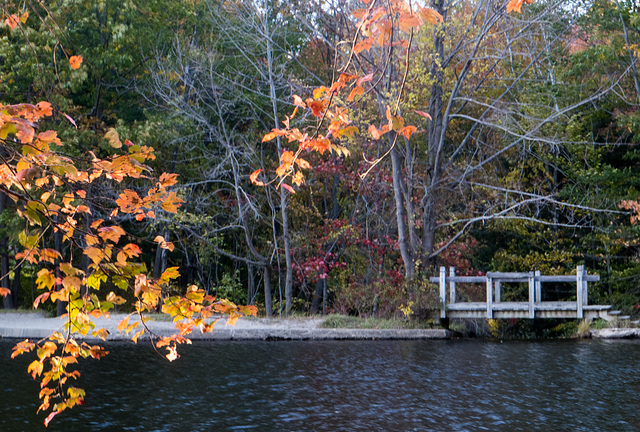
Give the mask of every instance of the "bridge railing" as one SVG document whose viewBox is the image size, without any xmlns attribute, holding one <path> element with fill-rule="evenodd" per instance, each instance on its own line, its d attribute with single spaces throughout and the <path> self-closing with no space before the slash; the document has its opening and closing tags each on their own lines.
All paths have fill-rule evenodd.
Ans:
<svg viewBox="0 0 640 432">
<path fill-rule="evenodd" d="M 539 271 L 527 272 L 489 272 L 484 276 L 456 276 L 455 268 L 450 266 L 448 276 L 446 267 L 440 267 L 439 277 L 430 278 L 431 282 L 439 283 L 441 307 L 440 318 L 447 318 L 447 305 L 465 303 L 456 301 L 456 283 L 481 283 L 486 285 L 486 318 L 493 318 L 494 303 L 501 303 L 501 284 L 510 282 L 521 283 L 528 283 L 528 318 L 535 318 L 536 304 L 542 303 L 542 282 L 573 282 L 576 286 L 576 310 L 577 318 L 582 319 L 584 315 L 583 310 L 588 304 L 588 283 L 600 281 L 600 275 L 589 275 L 582 265 L 578 265 L 575 275 L 541 275 Z M 447 284 L 449 288 L 447 297 Z"/>
</svg>

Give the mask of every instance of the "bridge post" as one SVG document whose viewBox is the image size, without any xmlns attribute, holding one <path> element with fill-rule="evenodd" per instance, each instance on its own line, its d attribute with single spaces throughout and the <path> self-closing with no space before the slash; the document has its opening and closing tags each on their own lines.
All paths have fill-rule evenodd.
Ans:
<svg viewBox="0 0 640 432">
<path fill-rule="evenodd" d="M 487 318 L 492 320 L 493 316 L 493 282 L 492 278 L 488 275 L 486 277 L 486 287 L 487 291 L 486 295 L 487 299 Z"/>
<path fill-rule="evenodd" d="M 584 278 L 583 283 L 583 305 L 588 305 L 588 283 L 586 279 L 587 278 Z M 586 277 L 588 273 L 585 269 L 584 274 Z"/>
<path fill-rule="evenodd" d="M 440 267 L 439 287 L 440 293 L 440 304 L 441 302 L 440 318 L 446 318 L 446 267 Z"/>
<path fill-rule="evenodd" d="M 449 303 L 455 303 L 456 301 L 456 284 L 454 280 L 453 279 L 456 275 L 455 271 L 455 267 L 450 267 L 449 270 L 449 275 L 450 279 L 449 286 L 450 294 L 449 299 Z"/>
<path fill-rule="evenodd" d="M 576 295 L 577 293 L 576 301 L 576 305 L 577 319 L 583 319 L 583 281 L 584 265 L 577 265 L 576 284 Z"/>
<path fill-rule="evenodd" d="M 541 276 L 541 272 L 539 271 L 535 271 L 535 275 L 536 279 L 535 284 L 535 302 L 538 303 L 542 301 L 541 296 L 541 281 L 537 279 L 537 278 Z"/>
<path fill-rule="evenodd" d="M 534 304 L 535 296 L 535 276 L 534 272 L 529 272 L 529 277 L 528 281 L 529 289 L 529 300 L 528 304 L 529 308 L 529 318 L 534 320 L 535 316 L 535 302 Z"/>
</svg>

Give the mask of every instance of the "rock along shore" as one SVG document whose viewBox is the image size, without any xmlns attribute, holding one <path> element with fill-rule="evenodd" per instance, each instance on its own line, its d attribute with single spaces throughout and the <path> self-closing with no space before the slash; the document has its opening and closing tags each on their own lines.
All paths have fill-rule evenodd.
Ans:
<svg viewBox="0 0 640 432">
<path fill-rule="evenodd" d="M 456 337 L 456 333 L 448 330 L 440 329 L 347 329 L 341 328 L 335 329 L 319 328 L 322 319 L 313 318 L 299 319 L 263 319 L 241 318 L 233 325 L 226 325 L 224 319 L 215 325 L 212 332 L 203 334 L 197 329 L 187 337 L 193 340 L 403 340 L 448 339 Z M 60 318 L 48 318 L 38 313 L 0 313 L 0 337 L 19 339 L 42 339 L 57 331 L 64 332 L 64 320 Z M 107 341 L 126 340 L 143 327 L 139 326 L 130 334 L 120 333 L 117 328 L 118 322 L 128 316 L 124 314 L 112 314 L 110 319 L 102 318 L 96 319 L 96 328 L 106 328 L 110 334 Z M 171 321 L 150 321 L 146 324 L 157 336 L 169 336 L 177 332 Z M 128 320 L 131 324 L 138 320 L 135 315 Z M 90 334 L 84 339 L 91 340 L 98 340 Z M 81 335 L 76 335 L 76 339 L 83 339 Z"/>
</svg>

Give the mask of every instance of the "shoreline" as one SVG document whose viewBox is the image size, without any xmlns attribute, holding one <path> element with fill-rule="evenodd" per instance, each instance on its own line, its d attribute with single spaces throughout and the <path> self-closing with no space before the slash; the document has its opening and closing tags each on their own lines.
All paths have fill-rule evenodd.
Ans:
<svg viewBox="0 0 640 432">
<path fill-rule="evenodd" d="M 293 318 L 289 319 L 271 318 L 241 318 L 233 325 L 226 325 L 223 319 L 213 327 L 212 332 L 202 333 L 197 329 L 186 337 L 200 341 L 247 340 L 445 340 L 457 337 L 457 332 L 443 329 L 360 329 L 338 328 L 321 328 L 322 318 Z M 40 339 L 45 338 L 55 331 L 63 331 L 64 320 L 60 318 L 47 318 L 39 313 L 0 313 L 0 339 Z M 111 314 L 110 318 L 99 318 L 94 320 L 97 328 L 105 328 L 110 334 L 105 342 L 130 340 L 131 336 L 143 327 L 139 326 L 128 334 L 119 332 L 117 328 L 118 322 L 129 315 L 123 314 Z M 169 336 L 177 333 L 172 321 L 148 321 L 147 325 L 157 336 Z M 76 334 L 75 339 L 80 340 L 103 341 L 89 334 L 84 336 Z M 130 317 L 130 324 L 137 322 L 136 315 Z M 147 334 L 140 338 L 148 338 Z"/>
<path fill-rule="evenodd" d="M 205 341 L 295 340 L 448 340 L 461 337 L 456 331 L 441 329 L 371 329 L 349 328 L 320 328 L 323 318 L 309 318 L 240 318 L 235 325 L 226 325 L 223 319 L 213 327 L 213 331 L 203 334 L 197 329 L 187 337 L 192 340 Z M 42 339 L 57 331 L 63 331 L 64 320 L 58 317 L 48 318 L 37 312 L 10 312 L 0 314 L 0 339 Z M 129 334 L 119 332 L 117 328 L 118 322 L 128 316 L 127 314 L 111 314 L 110 318 L 95 318 L 96 328 L 105 328 L 110 334 L 105 342 L 130 340 L 131 336 L 142 327 L 139 326 Z M 640 339 L 640 328 L 608 328 L 590 330 L 584 338 L 616 340 L 625 339 Z M 170 336 L 177 332 L 171 320 L 147 321 L 147 326 L 158 336 Z M 75 334 L 76 340 L 101 341 L 103 340 L 90 334 L 86 336 Z M 129 322 L 133 323 L 137 321 L 137 316 L 132 315 Z M 140 340 L 147 339 L 149 335 L 143 335 Z"/>
</svg>

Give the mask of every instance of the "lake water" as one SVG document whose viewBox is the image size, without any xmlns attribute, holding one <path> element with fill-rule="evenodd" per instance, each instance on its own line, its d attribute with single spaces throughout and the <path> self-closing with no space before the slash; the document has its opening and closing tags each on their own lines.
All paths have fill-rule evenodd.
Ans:
<svg viewBox="0 0 640 432">
<path fill-rule="evenodd" d="M 82 360 L 80 386 L 87 389 L 86 404 L 56 417 L 47 430 L 56 431 L 459 431 L 640 431 L 640 342 L 582 340 L 530 342 L 447 341 L 367 341 L 231 342 L 199 343 L 181 348 L 182 358 L 171 364 L 153 352 L 148 344 L 109 343 L 110 354 L 102 360 Z M 36 415 L 39 386 L 25 371 L 33 356 L 9 360 L 12 342 L 0 341 L 1 376 L 0 395 L 0 431 L 42 431 L 44 414 Z"/>
</svg>

